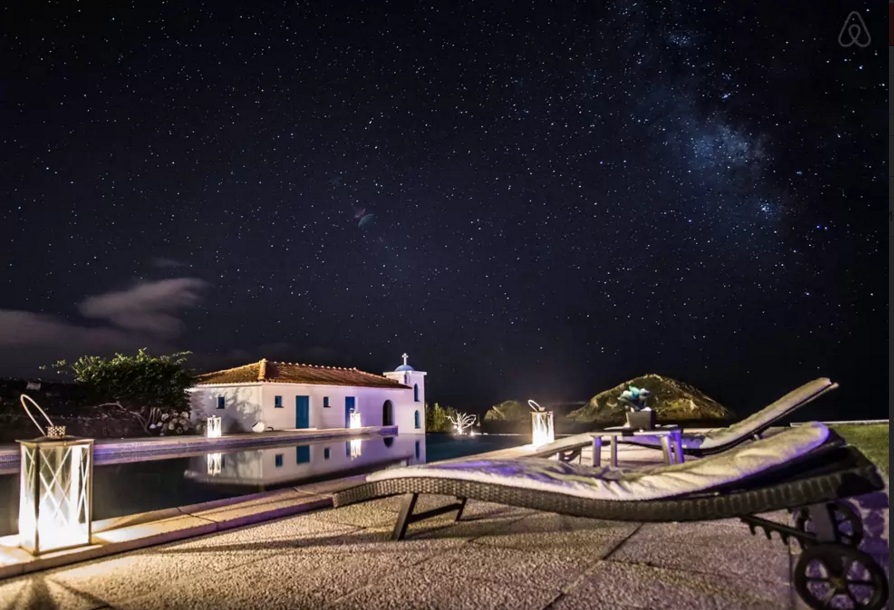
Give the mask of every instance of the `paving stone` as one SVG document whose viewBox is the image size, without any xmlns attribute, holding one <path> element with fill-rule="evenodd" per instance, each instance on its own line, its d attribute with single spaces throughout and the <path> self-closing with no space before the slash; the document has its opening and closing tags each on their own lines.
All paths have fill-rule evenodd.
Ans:
<svg viewBox="0 0 894 610">
<path fill-rule="evenodd" d="M 0 606 L 5 610 L 92 610 L 108 606 L 104 600 L 92 595 L 75 590 L 50 580 L 43 574 L 36 574 L 16 578 L 0 583 Z"/>
<path fill-rule="evenodd" d="M 210 608 L 223 610 L 252 608 L 281 609 L 320 608 L 363 587 L 369 586 L 429 555 L 431 550 L 422 554 L 417 550 L 386 549 L 370 547 L 367 553 L 358 553 L 356 549 L 346 549 L 341 553 L 305 553 L 297 552 L 278 555 L 213 576 L 204 575 L 181 586 L 166 586 L 145 595 L 114 604 L 121 610 L 187 609 Z"/>
<path fill-rule="evenodd" d="M 294 491 L 292 497 L 280 497 L 274 501 L 244 505 L 240 504 L 206 511 L 196 511 L 194 516 L 219 523 L 223 527 L 234 527 L 267 521 L 273 518 L 307 512 L 321 508 L 331 506 L 331 499 L 325 497 L 300 494 Z"/>
<path fill-rule="evenodd" d="M 356 486 L 365 482 L 367 475 L 361 474 L 343 478 L 298 485 L 293 488 L 300 493 L 304 493 L 314 495 L 330 496 L 337 492 Z"/>
<path fill-rule="evenodd" d="M 414 609 L 437 610 L 456 610 L 460 608 L 488 609 L 539 610 L 547 607 L 558 595 L 553 591 L 527 586 L 522 582 L 494 584 L 489 582 L 451 575 L 447 577 L 427 571 L 421 566 L 417 566 L 390 576 L 372 586 L 364 588 L 338 600 L 328 607 L 339 610 L 403 610 Z"/>
<path fill-rule="evenodd" d="M 607 607 L 626 606 L 636 608 L 682 608 L 703 610 L 778 610 L 790 607 L 791 601 L 789 586 L 758 580 L 747 575 L 735 574 L 724 576 L 711 575 L 610 561 L 600 561 L 589 571 L 582 576 L 574 587 L 570 588 L 551 610 L 567 610 L 571 608 L 586 608 L 589 601 L 596 600 Z"/>
<path fill-rule="evenodd" d="M 176 539 L 180 532 L 192 530 L 196 530 L 206 533 L 215 531 L 217 526 L 215 522 L 187 515 L 140 524 L 94 534 L 94 542 L 114 543 L 131 541 L 141 538 L 151 538 L 156 539 L 160 542 Z"/>
<path fill-rule="evenodd" d="M 152 548 L 55 571 L 48 576 L 51 580 L 76 590 L 89 593 L 114 604 L 170 586 L 187 587 L 195 575 L 222 572 L 280 554 L 305 555 L 304 549 L 316 540 L 339 536 L 354 530 L 350 527 L 307 520 L 293 519 L 271 523 Z"/>
<path fill-rule="evenodd" d="M 312 514 L 312 518 L 324 521 L 341 523 L 358 527 L 373 527 L 389 525 L 393 526 L 395 519 L 395 512 L 378 508 L 374 502 L 356 504 L 325 511 L 320 511 Z"/>
<path fill-rule="evenodd" d="M 260 546 L 274 542 L 283 542 L 296 546 L 303 546 L 320 543 L 322 539 L 333 538 L 358 530 L 356 526 L 313 518 L 312 513 L 292 516 L 218 533 L 192 540 L 178 543 L 176 545 L 184 548 L 201 547 L 211 547 L 223 551 L 230 545 L 238 548 L 255 542 Z"/>
<path fill-rule="evenodd" d="M 549 513 L 537 513 L 508 523 L 493 533 L 476 538 L 473 543 L 477 545 L 541 551 L 555 554 L 559 556 L 575 556 L 586 562 L 597 560 L 609 553 L 636 530 L 638 524 L 605 521 L 572 517 Z"/>
<path fill-rule="evenodd" d="M 755 537 L 750 534 L 747 525 L 737 520 L 724 520 L 711 522 L 652 524 L 644 524 L 610 556 L 610 560 L 643 564 L 665 568 L 720 575 L 747 574 L 749 578 L 775 582 L 786 586 L 790 581 L 790 559 L 788 546 L 782 543 L 775 534 L 771 541 L 759 532 Z"/>
<path fill-rule="evenodd" d="M 396 542 L 390 539 L 391 529 L 357 529 L 335 536 L 323 537 L 301 548 L 308 553 L 335 555 L 344 555 L 394 557 L 405 557 L 409 561 L 414 552 L 417 556 L 412 563 L 462 545 L 466 542 L 466 538 L 456 537 L 410 538 Z M 392 563 L 403 560 L 389 559 Z"/>
<path fill-rule="evenodd" d="M 532 550 L 520 551 L 512 548 L 490 547 L 467 544 L 438 555 L 418 565 L 417 570 L 425 573 L 433 580 L 461 580 L 471 577 L 484 581 L 502 584 L 523 583 L 527 586 L 551 590 L 558 594 L 586 571 L 590 564 L 572 553 L 563 558 L 553 553 Z"/>
</svg>

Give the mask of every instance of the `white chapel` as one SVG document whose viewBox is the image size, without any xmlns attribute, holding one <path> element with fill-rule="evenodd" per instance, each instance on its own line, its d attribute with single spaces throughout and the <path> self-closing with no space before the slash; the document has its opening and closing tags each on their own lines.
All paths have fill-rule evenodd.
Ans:
<svg viewBox="0 0 894 610">
<path fill-rule="evenodd" d="M 265 359 L 238 367 L 199 375 L 195 386 L 189 390 L 191 406 L 196 417 L 221 416 L 223 433 L 249 431 L 258 421 L 275 430 L 300 429 L 329 429 L 350 427 L 352 413 L 359 418 L 359 426 L 396 426 L 398 434 L 425 434 L 425 372 L 418 371 L 408 364 L 407 353 L 402 355 L 403 363 L 394 370 L 378 375 L 356 369 L 270 361 Z"/>
</svg>

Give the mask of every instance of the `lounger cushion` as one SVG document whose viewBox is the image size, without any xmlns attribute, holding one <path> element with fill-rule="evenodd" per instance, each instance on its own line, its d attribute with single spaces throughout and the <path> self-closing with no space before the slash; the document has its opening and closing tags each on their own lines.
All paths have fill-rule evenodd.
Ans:
<svg viewBox="0 0 894 610">
<path fill-rule="evenodd" d="M 366 477 L 369 482 L 400 478 L 432 477 L 454 479 L 567 494 L 578 497 L 603 500 L 632 501 L 666 498 L 696 493 L 739 480 L 782 464 L 819 446 L 828 438 L 829 430 L 822 423 L 813 423 L 784 431 L 766 439 L 747 444 L 723 453 L 702 459 L 637 471 L 592 467 L 534 458 L 511 460 L 470 460 L 413 466 L 376 472 Z"/>
<path fill-rule="evenodd" d="M 783 417 L 789 412 L 809 402 L 834 386 L 829 378 L 819 378 L 797 388 L 761 410 L 733 425 L 701 434 L 683 433 L 682 438 L 682 446 L 686 449 L 710 450 L 730 444 L 752 435 L 774 421 Z M 640 435 L 622 440 L 627 443 L 657 447 L 661 447 L 661 440 L 659 436 Z"/>
</svg>

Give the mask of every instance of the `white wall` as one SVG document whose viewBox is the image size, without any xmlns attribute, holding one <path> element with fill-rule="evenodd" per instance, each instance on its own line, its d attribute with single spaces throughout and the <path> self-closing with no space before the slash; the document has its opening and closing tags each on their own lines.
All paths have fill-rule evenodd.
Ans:
<svg viewBox="0 0 894 610">
<path fill-rule="evenodd" d="M 192 410 L 192 418 L 196 421 L 201 421 L 212 415 L 222 417 L 222 433 L 233 433 L 243 431 L 250 431 L 253 424 L 263 418 L 260 406 L 260 399 L 262 388 L 260 383 L 251 384 L 208 387 L 196 387 L 190 389 L 190 402 Z M 225 409 L 217 409 L 218 396 L 223 396 L 225 400 Z"/>
<path fill-rule="evenodd" d="M 203 419 L 210 415 L 222 416 L 222 429 L 224 433 L 250 430 L 251 426 L 260 421 L 277 430 L 292 429 L 296 427 L 296 396 L 309 396 L 310 429 L 345 428 L 345 399 L 350 396 L 355 397 L 355 411 L 360 413 L 362 426 L 383 426 L 383 406 L 386 400 L 391 400 L 393 406 L 394 422 L 401 434 L 424 434 L 424 402 L 414 402 L 412 389 L 375 388 L 310 384 L 265 383 L 211 386 L 191 388 L 191 403 L 197 419 Z M 216 409 L 218 396 L 225 396 L 226 408 L 221 410 Z M 419 411 L 420 429 L 414 427 L 414 414 Z M 275 408 L 275 396 L 282 396 L 282 408 Z M 329 408 L 323 406 L 325 397 L 329 398 Z"/>
<path fill-rule="evenodd" d="M 425 372 L 417 371 L 389 371 L 382 374 L 388 378 L 408 386 L 410 389 L 401 391 L 401 407 L 396 413 L 396 422 L 399 426 L 401 434 L 425 434 L 424 408 L 425 402 Z M 414 413 L 418 410 L 420 414 L 420 429 L 414 429 Z M 418 401 L 414 401 L 414 385 L 418 386 Z"/>
</svg>

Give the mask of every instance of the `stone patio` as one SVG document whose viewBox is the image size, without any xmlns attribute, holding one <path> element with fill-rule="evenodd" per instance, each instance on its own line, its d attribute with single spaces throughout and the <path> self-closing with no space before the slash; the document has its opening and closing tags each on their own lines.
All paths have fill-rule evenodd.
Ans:
<svg viewBox="0 0 894 610">
<path fill-rule="evenodd" d="M 803 608 L 790 587 L 791 552 L 778 539 L 750 536 L 747 526 L 736 520 L 679 524 L 631 524 L 575 518 L 472 501 L 458 524 L 448 515 L 410 526 L 409 539 L 397 543 L 388 540 L 400 499 L 389 499 L 309 513 L 6 580 L 0 582 L 0 607 L 18 609 L 236 609 L 263 608 L 414 609 L 511 608 L 540 610 L 662 608 L 770 609 Z M 887 494 L 859 500 L 867 531 L 866 547 L 887 564 Z M 656 452 L 631 449 L 623 451 L 622 461 L 653 462 Z M 451 501 L 447 498 L 424 498 L 418 510 Z"/>
</svg>

